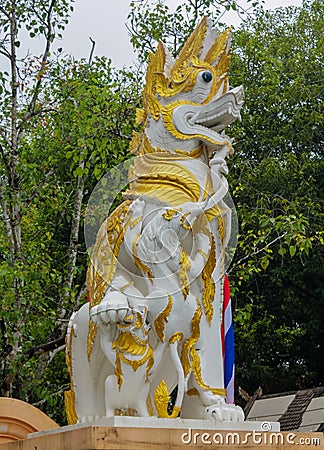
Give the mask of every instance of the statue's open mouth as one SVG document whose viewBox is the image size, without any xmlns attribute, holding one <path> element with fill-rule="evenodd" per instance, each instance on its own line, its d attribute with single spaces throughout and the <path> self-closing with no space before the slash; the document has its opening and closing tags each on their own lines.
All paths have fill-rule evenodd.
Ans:
<svg viewBox="0 0 324 450">
<path fill-rule="evenodd" d="M 174 127 L 183 135 L 182 139 L 189 139 L 194 136 L 207 141 L 209 144 L 220 145 L 226 144 L 227 140 L 219 132 L 236 120 L 241 119 L 240 112 L 243 105 L 243 87 L 239 86 L 214 99 L 206 105 L 186 104 L 181 105 L 175 108 L 172 116 Z"/>
<path fill-rule="evenodd" d="M 243 105 L 243 97 L 244 95 L 242 85 L 231 90 L 207 104 L 197 108 L 197 113 L 191 117 L 191 122 L 199 126 L 202 126 L 211 129 L 216 132 L 219 132 L 236 120 L 241 120 L 240 111 Z"/>
</svg>

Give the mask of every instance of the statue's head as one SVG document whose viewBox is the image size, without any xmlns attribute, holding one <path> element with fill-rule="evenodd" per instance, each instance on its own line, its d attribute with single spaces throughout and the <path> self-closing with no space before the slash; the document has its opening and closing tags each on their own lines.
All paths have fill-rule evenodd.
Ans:
<svg viewBox="0 0 324 450">
<path fill-rule="evenodd" d="M 138 113 L 138 121 L 144 124 L 148 140 L 140 142 L 134 136 L 133 151 L 139 154 L 165 149 L 170 151 L 179 149 L 189 153 L 195 148 L 204 143 L 215 150 L 226 145 L 230 146 L 230 139 L 220 134 L 225 127 L 240 117 L 240 112 L 243 102 L 243 87 L 229 89 L 228 74 L 230 59 L 230 29 L 218 34 L 205 17 L 189 37 L 175 60 L 163 44 L 159 43 L 155 54 L 151 54 L 146 75 L 146 83 L 143 94 L 143 102 L 144 110 Z"/>
</svg>

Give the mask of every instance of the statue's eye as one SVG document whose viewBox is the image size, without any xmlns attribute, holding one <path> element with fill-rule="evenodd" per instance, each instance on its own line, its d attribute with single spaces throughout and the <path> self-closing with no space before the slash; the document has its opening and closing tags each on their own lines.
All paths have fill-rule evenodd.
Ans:
<svg viewBox="0 0 324 450">
<path fill-rule="evenodd" d="M 208 71 L 204 71 L 202 74 L 202 77 L 203 81 L 207 83 L 211 82 L 212 78 L 213 78 L 212 73 Z"/>
</svg>

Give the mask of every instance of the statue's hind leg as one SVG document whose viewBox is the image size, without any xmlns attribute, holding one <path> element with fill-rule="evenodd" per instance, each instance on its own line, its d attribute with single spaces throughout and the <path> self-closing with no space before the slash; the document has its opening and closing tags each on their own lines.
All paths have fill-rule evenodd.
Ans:
<svg viewBox="0 0 324 450">
<path fill-rule="evenodd" d="M 68 338 L 67 341 L 67 350 L 70 354 L 71 391 L 74 392 L 75 402 L 75 412 L 77 416 L 77 422 L 83 422 L 94 416 L 95 412 L 94 398 L 92 390 L 91 374 L 89 364 L 86 353 L 87 345 L 87 335 L 89 320 L 89 308 L 87 303 L 70 319 Z M 89 395 L 85 396 L 84 393 L 88 391 Z"/>
<path fill-rule="evenodd" d="M 69 329 L 67 345 L 67 350 L 70 356 L 71 391 L 74 392 L 74 407 L 77 418 L 77 422 L 80 423 L 92 421 L 105 415 L 104 384 L 105 380 L 109 373 L 113 373 L 113 369 L 107 360 L 100 347 L 100 335 L 99 331 L 94 339 L 91 353 L 89 359 L 87 350 L 88 346 L 89 316 L 89 304 L 87 303 L 81 307 L 79 311 L 71 318 Z"/>
</svg>

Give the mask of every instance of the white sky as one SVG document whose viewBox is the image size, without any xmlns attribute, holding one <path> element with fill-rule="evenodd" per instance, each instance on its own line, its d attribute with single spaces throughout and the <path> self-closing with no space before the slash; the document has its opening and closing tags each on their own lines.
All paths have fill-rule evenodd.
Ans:
<svg viewBox="0 0 324 450">
<path fill-rule="evenodd" d="M 70 21 L 64 33 L 64 39 L 56 45 L 63 48 L 64 52 L 71 54 L 77 59 L 82 57 L 88 58 L 91 47 L 89 37 L 96 41 L 95 54 L 99 56 L 104 55 L 111 59 L 114 67 L 130 66 L 136 59 L 131 46 L 125 24 L 129 9 L 129 0 L 75 0 L 74 7 L 74 11 L 71 16 Z M 272 9 L 278 7 L 291 5 L 300 6 L 303 0 L 266 0 L 265 7 Z M 238 26 L 239 20 L 237 14 L 233 11 L 223 19 L 230 25 Z M 173 10 L 180 0 L 168 0 L 171 9 Z M 244 0 L 240 2 L 243 5 Z"/>
<path fill-rule="evenodd" d="M 63 54 L 68 54 L 77 59 L 84 58 L 88 59 L 91 48 L 90 36 L 96 43 L 94 56 L 105 56 L 111 59 L 113 67 L 119 68 L 125 66 L 130 66 L 138 60 L 130 44 L 128 32 L 125 25 L 129 11 L 129 6 L 130 0 L 75 0 L 74 5 L 74 10 L 71 15 L 70 20 L 66 28 L 63 32 L 63 39 L 55 41 L 51 51 L 55 52 L 60 46 L 63 50 Z M 20 58 L 24 58 L 28 51 L 33 55 L 41 55 L 44 49 L 44 43 L 43 39 L 31 39 L 23 29 L 20 38 L 22 45 L 19 47 L 18 54 Z M 274 8 L 292 5 L 301 6 L 303 0 L 265 0 L 265 8 Z M 236 12 L 232 11 L 222 17 L 222 21 L 235 27 L 239 25 L 240 20 Z M 0 55 L 0 71 L 9 70 L 9 60 Z M 184 0 L 166 0 L 170 7 L 171 11 Z M 243 8 L 247 5 L 246 0 L 239 0 Z"/>
</svg>

